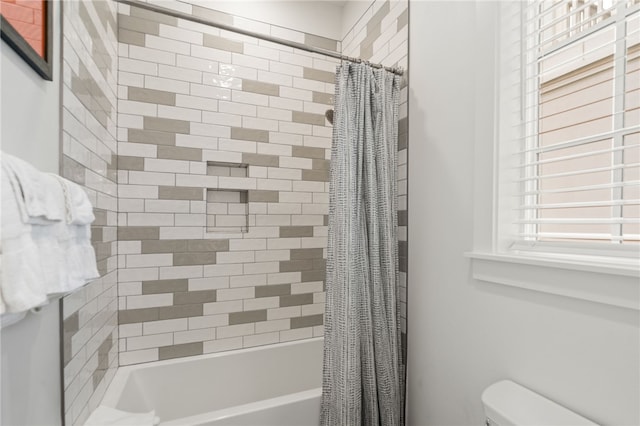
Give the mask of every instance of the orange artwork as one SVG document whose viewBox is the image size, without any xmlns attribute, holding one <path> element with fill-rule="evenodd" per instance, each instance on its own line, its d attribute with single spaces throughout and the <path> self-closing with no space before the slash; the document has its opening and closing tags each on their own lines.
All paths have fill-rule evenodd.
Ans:
<svg viewBox="0 0 640 426">
<path fill-rule="evenodd" d="M 46 59 L 46 9 L 44 0 L 0 0 L 0 13 L 15 29 L 36 52 L 41 57 Z"/>
</svg>

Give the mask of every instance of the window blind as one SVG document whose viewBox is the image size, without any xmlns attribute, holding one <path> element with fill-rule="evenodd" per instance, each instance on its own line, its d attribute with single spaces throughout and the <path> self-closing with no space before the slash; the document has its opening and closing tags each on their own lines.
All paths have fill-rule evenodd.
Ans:
<svg viewBox="0 0 640 426">
<path fill-rule="evenodd" d="M 514 242 L 521 245 L 545 244 L 549 246 L 567 244 L 637 246 L 640 241 L 640 0 L 543 0 L 518 4 L 521 34 L 519 38 L 520 77 L 518 82 L 520 91 L 519 135 L 512 140 L 511 155 L 515 156 L 511 178 L 515 192 L 512 207 L 515 212 Z"/>
</svg>

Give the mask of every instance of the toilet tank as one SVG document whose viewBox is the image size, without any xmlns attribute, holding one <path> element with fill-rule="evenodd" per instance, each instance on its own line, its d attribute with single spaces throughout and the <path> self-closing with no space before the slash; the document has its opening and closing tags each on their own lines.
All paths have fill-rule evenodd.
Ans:
<svg viewBox="0 0 640 426">
<path fill-rule="evenodd" d="M 482 400 L 487 420 L 487 426 L 597 426 L 597 424 L 520 385 L 508 380 L 504 380 L 493 384 L 484 390 L 482 394 Z"/>
</svg>

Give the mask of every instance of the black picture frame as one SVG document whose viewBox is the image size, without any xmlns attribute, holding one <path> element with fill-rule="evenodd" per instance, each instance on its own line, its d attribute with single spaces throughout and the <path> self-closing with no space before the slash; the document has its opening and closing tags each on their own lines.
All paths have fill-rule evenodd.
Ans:
<svg viewBox="0 0 640 426">
<path fill-rule="evenodd" d="M 46 28 L 44 29 L 45 45 L 45 56 L 43 57 L 35 51 L 14 27 L 4 16 L 0 15 L 0 20 L 1 38 L 26 62 L 44 79 L 51 81 L 53 80 L 53 1 L 49 0 L 43 0 L 45 6 L 44 11 L 46 15 L 45 22 Z"/>
</svg>

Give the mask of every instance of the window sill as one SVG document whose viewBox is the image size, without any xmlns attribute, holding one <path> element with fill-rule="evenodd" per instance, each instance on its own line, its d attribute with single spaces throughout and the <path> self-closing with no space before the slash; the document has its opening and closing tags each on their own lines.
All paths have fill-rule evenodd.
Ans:
<svg viewBox="0 0 640 426">
<path fill-rule="evenodd" d="M 586 256 L 556 257 L 552 258 L 535 255 L 500 254 L 484 252 L 470 252 L 465 255 L 472 259 L 472 268 L 473 278 L 482 281 L 516 287 L 628 309 L 640 311 L 640 271 L 637 260 L 621 261 L 614 259 L 610 262 Z"/>
</svg>

